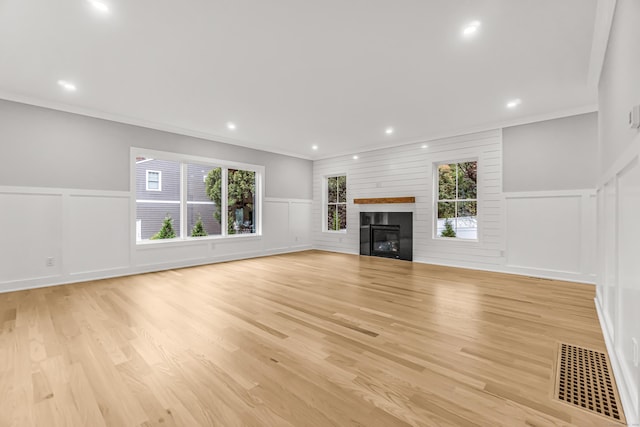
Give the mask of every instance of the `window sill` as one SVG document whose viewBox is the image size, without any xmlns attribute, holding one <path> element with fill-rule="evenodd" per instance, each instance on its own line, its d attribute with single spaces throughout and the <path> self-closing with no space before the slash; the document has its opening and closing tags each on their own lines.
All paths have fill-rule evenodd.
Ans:
<svg viewBox="0 0 640 427">
<path fill-rule="evenodd" d="M 432 240 L 441 241 L 459 242 L 468 243 L 480 243 L 479 239 L 468 239 L 445 237 L 441 237 L 437 236 L 432 238 L 434 239 Z"/>
<path fill-rule="evenodd" d="M 263 235 L 257 234 L 238 234 L 240 235 L 218 236 L 192 237 L 157 240 L 148 240 L 136 241 L 135 244 L 136 249 L 146 250 L 147 249 L 156 249 L 165 247 L 182 246 L 186 246 L 193 245 L 197 243 L 212 243 L 212 242 L 224 244 L 234 241 L 252 241 L 261 239 Z"/>
<path fill-rule="evenodd" d="M 334 234 L 347 234 L 347 230 L 346 229 L 344 230 L 323 230 L 323 233 Z"/>
</svg>

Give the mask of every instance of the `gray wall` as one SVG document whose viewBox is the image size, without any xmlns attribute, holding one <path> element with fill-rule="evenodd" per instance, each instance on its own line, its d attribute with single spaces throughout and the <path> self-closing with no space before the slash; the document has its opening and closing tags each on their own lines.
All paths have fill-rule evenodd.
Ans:
<svg viewBox="0 0 640 427">
<path fill-rule="evenodd" d="M 312 162 L 307 160 L 135 126 L 7 101 L 0 100 L 0 158 L 2 162 L 0 169 L 0 185 L 125 191 L 129 190 L 130 147 L 138 147 L 254 164 L 265 166 L 265 197 L 312 199 Z"/>
<path fill-rule="evenodd" d="M 638 22 L 640 15 L 640 1 L 634 0 L 619 0 L 616 4 L 616 9 L 605 60 L 599 84 L 599 107 L 600 115 L 599 119 L 600 135 L 599 161 L 600 172 L 604 173 L 625 150 L 639 131 L 628 127 L 628 113 L 632 106 L 640 103 L 640 52 L 638 44 L 640 40 L 640 26 Z"/>
<path fill-rule="evenodd" d="M 596 112 L 512 127 L 503 129 L 503 188 L 504 192 L 521 191 L 541 191 L 587 189 L 596 187 L 597 173 L 598 116 Z"/>
</svg>

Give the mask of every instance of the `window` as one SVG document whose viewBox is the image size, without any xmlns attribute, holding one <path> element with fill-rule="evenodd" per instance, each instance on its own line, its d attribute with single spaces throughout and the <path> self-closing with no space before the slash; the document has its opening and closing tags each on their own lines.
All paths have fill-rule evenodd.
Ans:
<svg viewBox="0 0 640 427">
<path fill-rule="evenodd" d="M 221 182 L 221 178 L 222 168 L 209 165 L 190 163 L 186 163 L 187 175 L 187 232 L 190 237 L 199 237 L 221 235 L 222 231 L 221 223 L 222 217 L 220 196 L 222 187 Z"/>
<path fill-rule="evenodd" d="M 340 175 L 336 176 L 331 176 L 327 177 L 326 208 L 326 231 L 342 231 L 346 230 L 347 224 L 347 208 L 346 204 L 347 200 L 346 179 L 346 175 Z"/>
<path fill-rule="evenodd" d="M 436 228 L 436 237 L 467 239 L 477 239 L 477 161 L 469 161 L 465 162 L 438 164 L 438 182 L 436 206 L 437 215 Z"/>
<path fill-rule="evenodd" d="M 132 155 L 135 160 L 132 183 L 136 189 L 135 211 L 136 239 L 138 243 L 152 240 L 177 239 L 192 239 L 210 237 L 224 237 L 234 235 L 259 235 L 261 188 L 264 167 L 169 153 L 163 153 L 150 150 L 132 149 Z"/>
<path fill-rule="evenodd" d="M 171 161 L 148 157 L 138 157 L 136 161 L 136 219 L 140 221 L 137 225 L 136 234 L 140 236 L 141 240 L 168 238 L 180 230 L 181 223 L 180 210 L 180 163 Z M 160 192 L 160 180 L 164 171 L 164 188 Z M 154 181 L 157 185 L 154 189 Z"/>
<path fill-rule="evenodd" d="M 146 191 L 161 191 L 161 172 L 152 170 L 146 170 Z"/>
<path fill-rule="evenodd" d="M 228 234 L 242 234 L 255 232 L 253 216 L 255 200 L 255 172 L 251 171 L 232 169 L 228 169 L 228 183 L 227 187 L 228 207 Z"/>
</svg>

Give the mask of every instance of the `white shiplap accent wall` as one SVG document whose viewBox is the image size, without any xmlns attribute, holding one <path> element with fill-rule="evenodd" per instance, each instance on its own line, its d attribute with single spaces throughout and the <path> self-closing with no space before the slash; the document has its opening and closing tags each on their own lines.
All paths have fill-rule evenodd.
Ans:
<svg viewBox="0 0 640 427">
<path fill-rule="evenodd" d="M 500 130 L 491 131 L 427 142 L 428 148 L 421 148 L 423 144 L 414 144 L 362 153 L 356 161 L 350 156 L 314 161 L 312 224 L 314 248 L 347 253 L 359 254 L 359 211 L 409 211 L 414 213 L 414 261 L 495 270 L 505 261 L 502 253 L 504 242 L 502 183 L 502 136 Z M 434 238 L 433 231 L 434 218 L 433 214 L 435 165 L 439 163 L 478 159 L 479 229 L 479 241 L 456 241 Z M 323 181 L 326 176 L 347 173 L 347 233 L 323 232 Z M 353 198 L 384 197 L 395 197 L 416 196 L 416 204 L 362 205 L 353 205 Z"/>
</svg>

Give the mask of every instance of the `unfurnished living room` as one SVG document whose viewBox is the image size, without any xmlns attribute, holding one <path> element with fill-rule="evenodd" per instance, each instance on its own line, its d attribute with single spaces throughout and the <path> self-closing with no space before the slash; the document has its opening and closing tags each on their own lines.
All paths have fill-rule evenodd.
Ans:
<svg viewBox="0 0 640 427">
<path fill-rule="evenodd" d="M 391 426 L 640 426 L 640 0 L 197 0 L 179 2 L 140 0 L 0 0 L 0 389 L 0 427 L 57 426 Z"/>
</svg>

